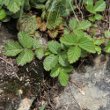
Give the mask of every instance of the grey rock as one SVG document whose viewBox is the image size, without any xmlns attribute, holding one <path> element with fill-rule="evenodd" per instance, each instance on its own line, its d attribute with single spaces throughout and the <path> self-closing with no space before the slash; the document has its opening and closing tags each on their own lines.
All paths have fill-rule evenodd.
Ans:
<svg viewBox="0 0 110 110">
<path fill-rule="evenodd" d="M 60 95 L 58 100 L 59 104 L 56 104 L 56 110 L 110 110 L 110 57 L 109 60 L 104 61 L 106 62 L 98 62 L 96 65 L 92 66 L 86 66 L 86 72 L 84 73 L 79 73 L 75 71 L 73 73 L 71 76 L 71 80 L 68 85 Z"/>
<path fill-rule="evenodd" d="M 24 98 L 21 102 L 17 110 L 30 110 L 30 108 L 32 104 L 33 100 L 34 102 L 34 98 L 32 99 Z"/>
</svg>

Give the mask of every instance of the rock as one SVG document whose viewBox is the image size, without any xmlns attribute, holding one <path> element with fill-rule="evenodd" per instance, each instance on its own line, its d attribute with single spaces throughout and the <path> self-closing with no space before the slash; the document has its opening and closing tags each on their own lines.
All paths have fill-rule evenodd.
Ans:
<svg viewBox="0 0 110 110">
<path fill-rule="evenodd" d="M 31 106 L 33 101 L 35 100 L 33 99 L 24 98 L 21 102 L 18 109 L 16 110 L 29 110 Z"/>
<path fill-rule="evenodd" d="M 64 90 L 59 96 L 59 98 L 57 100 L 56 109 L 59 110 L 110 110 L 110 57 L 109 60 L 104 61 L 106 62 L 97 62 L 97 64 L 92 67 L 93 66 L 86 66 L 86 72 L 84 73 L 79 73 L 75 71 L 73 73 L 71 76 L 71 80 L 67 87 Z M 95 60 L 97 60 L 96 58 Z M 99 61 L 99 58 L 98 59 Z"/>
</svg>

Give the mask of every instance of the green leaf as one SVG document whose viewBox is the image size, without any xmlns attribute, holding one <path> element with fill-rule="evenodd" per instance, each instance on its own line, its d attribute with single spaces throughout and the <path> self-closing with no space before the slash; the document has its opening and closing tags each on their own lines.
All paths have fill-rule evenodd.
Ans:
<svg viewBox="0 0 110 110">
<path fill-rule="evenodd" d="M 98 14 L 97 14 L 94 16 L 95 20 L 100 20 L 104 17 L 102 15 Z"/>
<path fill-rule="evenodd" d="M 42 46 L 38 40 L 34 40 L 33 43 L 33 49 L 37 49 L 42 47 Z"/>
<path fill-rule="evenodd" d="M 2 5 L 3 3 L 6 7 L 7 5 L 7 7 L 9 10 L 10 11 L 14 13 L 18 12 L 23 4 L 24 2 L 24 0 L 2 0 Z"/>
<path fill-rule="evenodd" d="M 7 56 L 16 56 L 17 55 L 23 50 L 21 46 L 18 42 L 12 40 L 11 42 L 11 40 L 7 42 L 5 46 L 5 53 L 3 53 Z"/>
<path fill-rule="evenodd" d="M 101 12 L 105 10 L 106 6 L 106 4 L 104 0 L 98 0 L 95 4 L 94 6 L 93 4 L 93 0 L 91 0 L 91 3 L 88 3 L 86 7 L 87 10 L 91 13 L 96 14 L 97 12 Z"/>
<path fill-rule="evenodd" d="M 81 48 L 87 51 L 88 52 L 93 53 L 97 52 L 95 50 L 95 46 L 93 42 L 93 41 L 86 37 L 82 37 L 79 42 L 79 44 L 80 48 Z"/>
<path fill-rule="evenodd" d="M 73 32 L 75 30 L 84 30 L 88 29 L 91 25 L 90 21 L 86 20 L 80 21 L 78 22 L 76 19 L 72 18 L 74 19 L 70 19 L 69 24 L 69 26 L 72 30 L 73 28 Z"/>
<path fill-rule="evenodd" d="M 88 19 L 93 22 L 96 20 L 94 16 L 90 16 Z"/>
<path fill-rule="evenodd" d="M 60 83 L 62 86 L 66 86 L 67 85 L 69 80 L 69 76 L 65 71 L 61 69 L 60 72 L 59 77 L 58 75 L 58 79 Z"/>
<path fill-rule="evenodd" d="M 62 4 L 62 7 L 60 8 L 61 12 L 60 10 L 61 16 L 62 16 L 66 17 L 70 15 L 70 12 L 75 10 L 76 6 L 75 8 L 75 5 L 73 5 L 73 0 L 60 0 L 62 1 L 60 5 Z M 72 5 L 71 6 L 71 4 L 72 4 Z"/>
<path fill-rule="evenodd" d="M 64 35 L 71 33 L 70 32 L 70 30 L 66 28 L 64 28 Z"/>
<path fill-rule="evenodd" d="M 31 9 L 30 2 L 29 0 L 25 0 L 24 5 L 24 9 L 26 10 L 30 10 Z"/>
<path fill-rule="evenodd" d="M 73 47 L 70 47 L 67 54 L 68 54 L 68 60 L 70 63 L 74 63 L 75 62 L 80 58 L 81 54 L 81 49 L 77 46 Z"/>
<path fill-rule="evenodd" d="M 103 44 L 105 40 L 103 39 L 94 39 L 94 44 L 99 46 L 99 45 Z"/>
<path fill-rule="evenodd" d="M 68 73 L 72 72 L 73 68 L 73 66 L 69 65 L 70 66 L 62 67 L 62 69 L 67 73 Z"/>
<path fill-rule="evenodd" d="M 53 54 L 52 54 L 48 56 L 44 59 L 43 66 L 44 64 L 44 69 L 47 71 L 49 71 L 54 67 L 57 65 L 58 61 L 58 56 L 57 56 Z"/>
<path fill-rule="evenodd" d="M 60 72 L 60 68 L 56 68 L 52 69 L 52 70 L 50 74 L 50 76 L 54 78 L 58 76 Z"/>
<path fill-rule="evenodd" d="M 48 47 L 51 52 L 55 54 L 58 54 L 59 50 L 60 52 L 61 47 L 60 43 L 59 43 L 56 41 L 52 41 L 48 42 Z"/>
<path fill-rule="evenodd" d="M 18 21 L 18 27 L 19 31 L 25 32 L 26 33 L 30 35 L 33 35 L 36 31 L 38 29 L 38 25 L 37 27 L 38 23 L 37 25 L 36 15 L 24 14 L 22 16 Z"/>
<path fill-rule="evenodd" d="M 73 0 L 57 0 L 53 1 L 49 0 L 46 4 L 46 8 L 49 9 L 47 11 L 51 13 L 51 12 L 56 11 L 58 15 L 59 14 L 60 16 L 67 17 L 70 13 L 70 12 L 74 10 L 75 8 L 75 6 L 70 4 L 74 3 L 73 2 Z M 47 13 L 46 12 L 46 14 L 47 14 Z"/>
<path fill-rule="evenodd" d="M 75 33 L 69 33 L 71 34 L 64 35 L 64 36 L 60 38 L 61 43 L 65 44 L 66 45 L 76 45 L 79 39 L 79 37 L 75 35 L 73 34 Z"/>
<path fill-rule="evenodd" d="M 75 18 L 71 18 L 73 19 L 70 19 L 69 23 L 69 27 L 74 30 L 76 28 L 77 28 L 78 23 L 76 19 Z"/>
<path fill-rule="evenodd" d="M 88 5 L 93 5 L 93 0 L 84 0 L 84 2 Z"/>
<path fill-rule="evenodd" d="M 97 46 L 95 46 L 95 49 L 98 54 L 101 54 L 101 47 Z"/>
<path fill-rule="evenodd" d="M 0 0 L 0 5 L 2 5 L 3 1 L 4 0 Z"/>
<path fill-rule="evenodd" d="M 95 5 L 93 9 L 95 12 L 101 12 L 105 10 L 106 6 L 106 4 L 104 0 L 98 0 Z"/>
<path fill-rule="evenodd" d="M 79 22 L 78 29 L 84 30 L 88 29 L 91 25 L 90 21 L 86 20 L 82 20 L 84 21 Z"/>
<path fill-rule="evenodd" d="M 0 9 L 0 20 L 1 20 L 5 19 L 7 15 L 6 14 L 5 10 L 4 9 Z"/>
<path fill-rule="evenodd" d="M 35 50 L 35 54 L 37 58 L 41 60 L 43 58 L 44 54 L 44 49 L 43 48 L 39 48 Z"/>
<path fill-rule="evenodd" d="M 19 55 L 16 60 L 17 60 L 17 64 L 22 66 L 26 64 L 31 62 L 33 60 L 34 56 L 34 55 L 33 51 L 29 49 L 26 49 L 22 51 Z"/>
<path fill-rule="evenodd" d="M 74 30 L 74 34 L 77 38 L 78 40 L 77 41 L 79 41 L 80 38 L 81 40 L 82 36 L 86 36 L 87 32 L 86 34 L 83 30 L 76 30 L 78 29 Z"/>
<path fill-rule="evenodd" d="M 110 53 L 110 40 L 105 48 L 105 52 Z"/>
<path fill-rule="evenodd" d="M 107 29 L 104 33 L 104 34 L 106 38 L 110 38 L 110 31 L 108 30 Z"/>
<path fill-rule="evenodd" d="M 41 43 L 40 43 L 39 39 L 34 38 L 33 41 L 33 49 L 37 49 L 42 47 Z"/>
<path fill-rule="evenodd" d="M 69 65 L 68 59 L 67 58 L 67 54 L 65 53 L 61 53 L 63 54 L 59 54 L 59 64 L 63 66 L 65 66 Z"/>
<path fill-rule="evenodd" d="M 91 13 L 95 13 L 97 12 L 94 12 L 93 7 L 94 9 L 93 4 L 87 4 L 86 8 L 88 12 L 89 11 Z"/>
<path fill-rule="evenodd" d="M 47 0 L 37 0 L 37 2 L 42 3 L 43 3 Z"/>
<path fill-rule="evenodd" d="M 56 11 L 52 12 L 50 12 L 47 19 L 47 28 L 50 29 L 55 29 L 57 27 L 61 24 L 62 24 L 62 19 L 58 12 Z"/>
<path fill-rule="evenodd" d="M 33 44 L 33 38 L 28 35 L 27 33 L 23 32 L 19 32 L 18 35 L 18 39 L 21 45 L 25 48 L 32 48 Z"/>
<path fill-rule="evenodd" d="M 88 52 L 84 50 L 81 50 L 81 58 L 84 58 L 88 56 Z"/>
</svg>

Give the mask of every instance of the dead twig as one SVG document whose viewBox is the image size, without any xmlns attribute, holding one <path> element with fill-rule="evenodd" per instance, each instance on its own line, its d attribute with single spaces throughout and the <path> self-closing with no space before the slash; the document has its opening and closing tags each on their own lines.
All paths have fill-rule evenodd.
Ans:
<svg viewBox="0 0 110 110">
<path fill-rule="evenodd" d="M 81 15 L 82 20 L 84 17 L 82 12 L 79 6 L 78 5 L 77 1 L 75 0 L 75 6 L 76 6 L 78 10 Z"/>
<path fill-rule="evenodd" d="M 13 67 L 13 64 L 6 60 L 5 58 L 1 57 L 0 58 L 2 60 L 7 64 L 8 64 Z"/>
</svg>

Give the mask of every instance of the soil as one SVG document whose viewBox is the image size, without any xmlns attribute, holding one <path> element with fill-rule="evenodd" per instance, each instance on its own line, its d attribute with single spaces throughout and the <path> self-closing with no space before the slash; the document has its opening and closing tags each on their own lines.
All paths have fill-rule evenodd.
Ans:
<svg viewBox="0 0 110 110">
<path fill-rule="evenodd" d="M 21 100 L 26 97 L 31 99 L 31 98 L 35 97 L 39 94 L 41 81 L 43 80 L 44 76 L 44 72 L 43 68 L 42 63 L 41 61 L 37 61 L 37 60 L 32 62 L 32 63 L 27 65 L 23 67 L 18 67 L 16 64 L 16 63 L 15 59 L 5 57 L 2 53 L 3 53 L 3 47 L 5 42 L 9 39 L 16 39 L 16 35 L 10 32 L 7 27 L 2 26 L 0 29 L 0 100 L 0 110 L 17 110 L 18 107 Z M 15 31 L 14 29 L 13 27 L 13 31 Z"/>
</svg>

